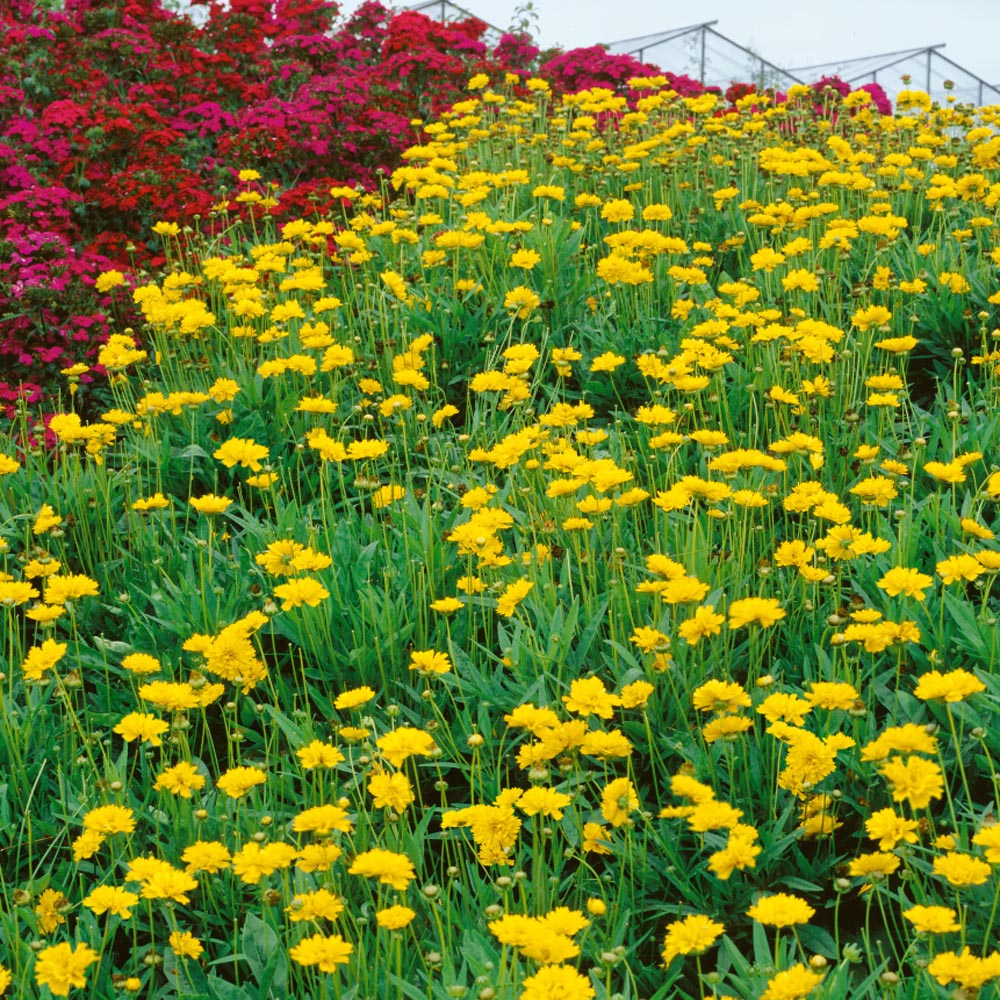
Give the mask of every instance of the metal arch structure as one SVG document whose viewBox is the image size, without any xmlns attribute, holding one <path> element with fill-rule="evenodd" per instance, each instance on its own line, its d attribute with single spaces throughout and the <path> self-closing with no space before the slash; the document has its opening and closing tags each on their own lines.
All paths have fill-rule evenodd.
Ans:
<svg viewBox="0 0 1000 1000">
<path fill-rule="evenodd" d="M 768 86 L 784 89 L 793 84 L 803 84 L 823 75 L 837 75 L 852 86 L 879 83 L 892 100 L 903 87 L 899 78 L 909 76 L 931 96 L 943 101 L 948 94 L 955 99 L 982 106 L 988 101 L 1000 104 L 1000 83 L 993 84 L 942 54 L 945 43 L 941 43 L 795 67 L 781 67 L 716 30 L 717 19 L 611 42 L 604 46 L 610 53 L 631 55 L 644 62 L 648 54 L 656 62 L 656 49 L 675 43 L 693 42 L 694 74 L 702 85 L 726 86 L 732 81 L 756 83 L 761 90 Z M 444 23 L 478 16 L 451 0 L 416 0 L 401 9 L 424 13 Z M 495 45 L 505 32 L 487 21 L 486 40 Z M 716 67 L 728 63 L 734 71 L 730 76 Z"/>
<path fill-rule="evenodd" d="M 608 52 L 631 55 L 643 62 L 647 53 L 661 46 L 689 38 L 694 40 L 697 53 L 697 79 L 703 85 L 724 85 L 734 79 L 725 80 L 720 76 L 710 73 L 710 60 L 725 61 L 736 63 L 740 60 L 754 67 L 753 80 L 762 90 L 765 85 L 784 87 L 803 82 L 795 73 L 767 60 L 755 52 L 715 30 L 718 20 L 714 20 L 613 42 L 607 45 Z M 710 46 L 716 46 L 716 51 L 710 51 Z M 744 71 L 743 80 L 747 77 Z"/>
<path fill-rule="evenodd" d="M 644 60 L 646 50 L 684 36 L 718 24 L 718 19 L 701 23 L 618 41 L 607 45 L 608 50 L 612 53 L 634 55 L 640 61 Z"/>
<path fill-rule="evenodd" d="M 473 18 L 479 21 L 483 21 L 478 15 L 448 0 L 418 0 L 418 2 L 403 5 L 402 10 L 422 13 L 438 21 L 446 24 L 455 21 Z M 484 21 L 488 25 L 485 36 L 491 44 L 496 44 L 505 34 L 504 30 Z"/>
<path fill-rule="evenodd" d="M 880 83 L 891 98 L 903 88 L 885 74 L 896 69 L 895 80 L 900 80 L 900 70 L 913 69 L 907 75 L 914 79 L 929 95 L 941 98 L 954 91 L 956 97 L 966 96 L 971 103 L 981 106 L 988 100 L 1000 104 L 1000 84 L 994 85 L 940 53 L 946 43 L 931 45 L 793 68 L 792 72 L 813 74 L 818 73 L 836 73 L 848 84 Z M 947 80 L 952 86 L 944 86 Z"/>
</svg>

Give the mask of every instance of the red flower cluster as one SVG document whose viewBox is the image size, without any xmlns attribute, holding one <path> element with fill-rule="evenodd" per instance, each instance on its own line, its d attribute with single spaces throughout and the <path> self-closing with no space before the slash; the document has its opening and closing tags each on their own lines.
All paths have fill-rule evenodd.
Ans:
<svg viewBox="0 0 1000 1000">
<path fill-rule="evenodd" d="M 109 333 L 132 320 L 127 284 L 100 296 L 92 286 L 100 271 L 155 266 L 162 261 L 162 245 L 151 229 L 158 220 L 192 224 L 205 215 L 241 169 L 252 168 L 282 187 L 280 212 L 295 216 L 326 207 L 331 184 L 374 186 L 378 170 L 395 168 L 400 152 L 415 139 L 410 120 L 433 113 L 464 95 L 464 82 L 473 72 L 503 73 L 525 50 L 507 39 L 499 55 L 490 54 L 481 38 L 487 26 L 476 19 L 445 25 L 410 11 L 394 16 L 379 3 L 369 2 L 337 26 L 338 5 L 328 0 L 202 0 L 206 15 L 197 21 L 166 10 L 158 0 L 67 0 L 60 12 L 32 0 L 10 0 L 0 8 L 4 51 L 0 61 L 0 393 L 0 404 L 10 416 L 17 397 L 33 398 L 58 380 L 59 369 L 86 358 Z"/>
</svg>

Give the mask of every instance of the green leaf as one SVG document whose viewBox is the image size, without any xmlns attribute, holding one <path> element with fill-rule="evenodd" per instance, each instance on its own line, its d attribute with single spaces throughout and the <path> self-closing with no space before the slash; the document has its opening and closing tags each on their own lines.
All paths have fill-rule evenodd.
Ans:
<svg viewBox="0 0 1000 1000">
<path fill-rule="evenodd" d="M 242 933 L 242 948 L 244 954 L 256 980 L 259 991 L 258 997 L 284 997 L 286 992 L 288 968 L 284 950 L 281 946 L 277 933 L 255 914 L 247 914 Z"/>
<path fill-rule="evenodd" d="M 184 459 L 197 458 L 209 458 L 208 453 L 200 446 L 192 443 L 182 448 L 176 448 L 172 450 L 172 457 Z"/>
<path fill-rule="evenodd" d="M 778 884 L 804 892 L 817 892 L 822 891 L 822 886 L 804 879 L 793 876 L 785 876 L 777 880 Z"/>
<path fill-rule="evenodd" d="M 823 955 L 829 959 L 834 960 L 838 958 L 836 942 L 830 933 L 823 928 L 811 925 L 803 925 L 798 930 L 799 940 L 806 951 Z"/>
<path fill-rule="evenodd" d="M 257 993 L 250 994 L 243 988 L 213 975 L 209 975 L 207 979 L 210 994 L 213 1000 L 261 1000 L 261 995 Z"/>
<path fill-rule="evenodd" d="M 965 651 L 983 655 L 987 654 L 987 647 L 980 630 L 979 624 L 971 607 L 952 593 L 945 591 L 943 595 L 945 609 L 958 628 L 952 637 L 959 648 Z"/>
</svg>

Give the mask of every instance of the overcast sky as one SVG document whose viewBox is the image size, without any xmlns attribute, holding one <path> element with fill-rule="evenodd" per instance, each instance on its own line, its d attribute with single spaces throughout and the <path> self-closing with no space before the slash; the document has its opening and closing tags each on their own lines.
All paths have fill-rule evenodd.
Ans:
<svg viewBox="0 0 1000 1000">
<path fill-rule="evenodd" d="M 1000 83 L 1000 0 L 838 0 L 829 3 L 810 0 L 708 0 L 692 4 L 657 0 L 534 0 L 539 37 L 544 47 L 555 45 L 568 48 L 611 42 L 717 19 L 716 30 L 781 67 L 795 67 L 946 42 L 941 54 L 994 84 Z M 454 0 L 461 6 L 498 28 L 506 28 L 514 21 L 518 0 Z M 344 12 L 359 5 L 354 0 L 345 0 Z M 657 62 L 655 49 L 647 54 L 647 61 Z M 397 8 L 413 5 L 407 2 L 394 4 Z"/>
</svg>

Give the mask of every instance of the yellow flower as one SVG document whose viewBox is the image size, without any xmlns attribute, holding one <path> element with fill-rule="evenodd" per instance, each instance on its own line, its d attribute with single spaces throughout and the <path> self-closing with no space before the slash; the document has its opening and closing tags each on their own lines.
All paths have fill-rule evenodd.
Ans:
<svg viewBox="0 0 1000 1000">
<path fill-rule="evenodd" d="M 909 820 L 897 815 L 891 808 L 884 808 L 873 813 L 866 821 L 865 825 L 869 838 L 879 841 L 878 847 L 884 851 L 893 850 L 899 842 L 914 844 L 918 841 L 917 831 L 918 823 L 914 820 Z"/>
<path fill-rule="evenodd" d="M 32 585 L 26 582 L 0 579 L 0 606 L 14 607 L 28 602 L 39 597 L 39 591 Z M 36 678 L 42 675 L 39 671 Z"/>
<path fill-rule="evenodd" d="M 807 923 L 815 914 L 815 910 L 804 900 L 797 896 L 784 893 L 778 893 L 762 897 L 747 910 L 747 915 L 758 923 L 779 928 Z"/>
<path fill-rule="evenodd" d="M 347 963 L 354 950 L 353 945 L 339 935 L 327 936 L 317 933 L 301 941 L 289 950 L 290 957 L 299 964 L 307 966 L 316 965 L 321 972 L 331 973 L 336 972 L 339 966 Z"/>
<path fill-rule="evenodd" d="M 812 971 L 803 964 L 799 963 L 786 970 L 776 973 L 768 982 L 767 988 L 759 1000 L 798 1000 L 807 996 L 823 979 L 823 975 Z"/>
<path fill-rule="evenodd" d="M 170 502 L 160 491 L 147 498 L 141 498 L 132 503 L 131 508 L 141 513 L 144 513 L 152 510 L 165 509 L 170 506 Z"/>
<path fill-rule="evenodd" d="M 292 899 L 291 904 L 285 908 L 291 922 L 314 921 L 321 919 L 335 920 L 343 911 L 344 905 L 341 899 L 333 893 L 326 889 L 319 889 L 312 892 L 297 893 Z"/>
<path fill-rule="evenodd" d="M 99 916 L 107 912 L 128 920 L 131 916 L 131 909 L 139 900 L 138 894 L 130 892 L 118 886 L 105 885 L 97 887 L 82 900 L 83 905 Z"/>
<path fill-rule="evenodd" d="M 523 286 L 518 286 L 506 293 L 504 301 L 504 307 L 515 312 L 518 319 L 527 319 L 531 312 L 540 305 L 541 300 L 537 294 Z"/>
<path fill-rule="evenodd" d="M 610 372 L 614 370 L 626 361 L 625 357 L 614 353 L 610 351 L 607 351 L 593 359 L 590 366 L 590 371 L 594 373 L 601 372 Z"/>
<path fill-rule="evenodd" d="M 401 772 L 390 774 L 382 772 L 377 772 L 369 779 L 368 791 L 373 797 L 374 808 L 385 809 L 391 808 L 398 813 L 403 813 L 410 804 L 416 799 L 408 778 Z"/>
<path fill-rule="evenodd" d="M 919 809 L 927 807 L 931 801 L 942 797 L 944 790 L 944 781 L 940 768 L 933 762 L 912 755 L 905 759 L 897 756 L 890 758 L 880 771 L 892 789 L 893 802 L 908 801 L 912 808 Z"/>
<path fill-rule="evenodd" d="M 620 694 L 622 707 L 629 708 L 644 707 L 655 690 L 654 685 L 646 681 L 638 680 L 623 687 Z"/>
<path fill-rule="evenodd" d="M 324 600 L 330 596 L 329 591 L 315 579 L 307 577 L 300 577 L 275 587 L 274 592 L 275 596 L 282 600 L 282 609 L 286 611 L 299 607 L 304 604 L 310 607 L 316 607 Z"/>
<path fill-rule="evenodd" d="M 168 863 L 154 857 L 134 859 L 129 866 L 127 881 L 140 882 L 142 886 L 140 894 L 143 899 L 164 899 L 185 905 L 191 902 L 187 893 L 198 887 L 198 881 L 188 873 L 175 868 Z"/>
<path fill-rule="evenodd" d="M 279 870 L 287 869 L 299 854 L 292 845 L 279 842 L 268 843 L 263 846 L 254 841 L 250 841 L 232 856 L 232 870 L 245 884 L 256 885 L 264 878 Z"/>
<path fill-rule="evenodd" d="M 427 756 L 435 752 L 437 747 L 433 737 L 428 733 L 412 727 L 399 727 L 378 739 L 376 743 L 383 757 L 391 763 L 396 768 L 400 767 L 409 757 L 414 755 Z"/>
<path fill-rule="evenodd" d="M 27 679 L 38 680 L 42 678 L 45 672 L 51 669 L 58 663 L 68 648 L 66 643 L 58 643 L 51 639 L 45 639 L 41 645 L 29 649 L 26 657 L 22 664 L 22 669 Z M 0 597 L 3 592 L 0 588 Z"/>
<path fill-rule="evenodd" d="M 900 867 L 901 861 L 897 855 L 883 852 L 875 852 L 861 855 L 850 862 L 848 870 L 850 876 L 865 878 L 869 882 L 885 877 L 894 872 Z"/>
<path fill-rule="evenodd" d="M 621 704 L 621 699 L 616 695 L 608 692 L 602 680 L 596 677 L 572 680 L 569 695 L 562 696 L 562 700 L 566 705 L 568 710 L 583 717 L 593 714 L 605 719 L 611 718 L 615 707 Z"/>
<path fill-rule="evenodd" d="M 535 583 L 522 578 L 508 585 L 501 594 L 497 601 L 497 614 L 506 617 L 511 617 L 518 606 L 533 588 Z"/>
<path fill-rule="evenodd" d="M 204 949 L 200 941 L 189 932 L 173 931 L 168 938 L 168 942 L 175 954 L 183 958 L 197 959 L 202 953 Z"/>
<path fill-rule="evenodd" d="M 433 602 L 429 605 L 430 609 L 443 614 L 449 614 L 461 609 L 465 605 L 460 599 L 453 597 L 444 597 Z"/>
<path fill-rule="evenodd" d="M 64 942 L 43 949 L 38 952 L 35 963 L 35 981 L 40 986 L 47 986 L 53 995 L 61 997 L 68 996 L 71 988 L 82 988 L 86 986 L 86 970 L 90 965 L 99 961 L 99 954 L 87 945 L 82 943 L 74 946 Z"/>
<path fill-rule="evenodd" d="M 961 669 L 956 669 L 944 674 L 935 670 L 929 671 L 920 677 L 914 692 L 917 698 L 924 700 L 943 700 L 948 703 L 959 702 L 972 695 L 985 690 L 985 685 L 971 672 Z"/>
<path fill-rule="evenodd" d="M 874 326 L 878 327 L 890 323 L 893 313 L 883 306 L 874 305 L 857 309 L 851 318 L 853 325 L 863 332 Z"/>
<path fill-rule="evenodd" d="M 431 649 L 411 651 L 409 669 L 429 674 L 444 674 L 452 670 L 452 663 L 447 653 L 436 651 Z"/>
<path fill-rule="evenodd" d="M 353 461 L 359 461 L 378 458 L 384 455 L 389 449 L 389 443 L 385 441 L 368 439 L 352 441 L 347 445 L 346 457 Z"/>
<path fill-rule="evenodd" d="M 130 808 L 111 804 L 94 808 L 86 813 L 83 820 L 84 829 L 106 836 L 122 833 L 132 833 L 135 829 L 134 813 Z"/>
<path fill-rule="evenodd" d="M 763 270 L 769 273 L 786 260 L 784 255 L 770 248 L 763 248 L 751 255 L 750 260 L 753 271 Z"/>
<path fill-rule="evenodd" d="M 193 790 L 202 789 L 206 783 L 206 777 L 199 773 L 195 765 L 187 761 L 182 761 L 177 764 L 165 769 L 158 775 L 153 788 L 159 791 L 167 791 L 176 796 L 191 799 Z"/>
<path fill-rule="evenodd" d="M 734 601 L 729 604 L 729 628 L 739 628 L 755 622 L 763 627 L 769 627 L 786 616 L 786 612 L 781 608 L 777 599 L 753 597 Z"/>
<path fill-rule="evenodd" d="M 78 574 L 56 575 L 47 577 L 45 583 L 45 603 L 52 605 L 62 605 L 89 596 L 98 596 L 99 588 L 96 581 L 84 575 Z"/>
<path fill-rule="evenodd" d="M 859 695 L 853 685 L 843 682 L 815 682 L 810 682 L 809 689 L 805 694 L 806 699 L 814 706 L 828 710 L 846 710 L 852 708 L 859 699 Z"/>
<path fill-rule="evenodd" d="M 334 707 L 340 710 L 347 710 L 359 707 L 372 700 L 376 694 L 374 690 L 367 686 L 361 686 L 341 693 L 335 698 Z"/>
<path fill-rule="evenodd" d="M 342 752 L 334 746 L 315 739 L 308 744 L 295 751 L 303 769 L 326 768 L 332 768 L 346 760 Z"/>
<path fill-rule="evenodd" d="M 974 556 L 965 553 L 961 553 L 936 563 L 936 570 L 946 585 L 964 581 L 971 581 L 976 579 L 986 571 L 986 567 Z"/>
<path fill-rule="evenodd" d="M 554 1000 L 559 997 L 568 1000 L 591 1000 L 597 995 L 589 979 L 569 965 L 557 964 L 545 964 L 535 974 L 524 979 L 520 1000 Z"/>
<path fill-rule="evenodd" d="M 1000 864 L 1000 825 L 994 822 L 992 825 L 983 827 L 972 839 L 973 844 L 984 848 L 987 860 L 992 864 Z"/>
<path fill-rule="evenodd" d="M 727 803 L 712 799 L 698 803 L 693 807 L 686 817 L 689 828 L 696 832 L 702 833 L 712 830 L 731 829 L 737 825 L 744 812 Z"/>
<path fill-rule="evenodd" d="M 971 954 L 967 945 L 960 954 L 949 952 L 941 952 L 929 963 L 927 970 L 939 984 L 946 986 L 953 981 L 959 984 L 967 994 L 977 995 L 980 989 L 987 981 L 1000 975 L 1000 953 L 993 951 L 988 956 L 980 957 Z"/>
<path fill-rule="evenodd" d="M 933 864 L 933 870 L 935 874 L 943 877 L 954 887 L 964 887 L 984 884 L 990 879 L 992 872 L 989 864 L 975 857 L 959 852 L 951 851 L 942 857 L 935 858 Z"/>
<path fill-rule="evenodd" d="M 387 270 L 380 274 L 381 279 L 385 285 L 397 300 L 405 303 L 411 301 L 407 289 L 405 279 L 395 271 Z"/>
<path fill-rule="evenodd" d="M 787 721 L 795 726 L 803 726 L 806 713 L 810 712 L 812 707 L 810 702 L 796 695 L 785 692 L 775 692 L 764 700 L 757 708 L 757 712 L 772 722 L 779 720 Z"/>
<path fill-rule="evenodd" d="M 724 925 L 714 921 L 702 914 L 694 914 L 674 921 L 667 926 L 662 953 L 664 964 L 669 965 L 674 958 L 680 955 L 702 954 L 718 939 L 724 929 Z"/>
<path fill-rule="evenodd" d="M 232 798 L 239 798 L 246 794 L 255 786 L 266 784 L 267 774 L 261 769 L 250 766 L 237 766 L 229 769 L 217 779 L 216 786 L 228 796 Z"/>
<path fill-rule="evenodd" d="M 633 631 L 629 640 L 644 652 L 650 653 L 659 651 L 669 645 L 670 641 L 668 636 L 660 630 L 647 626 L 638 626 Z"/>
<path fill-rule="evenodd" d="M 63 911 L 68 909 L 70 903 L 62 893 L 50 888 L 43 891 L 40 895 L 34 911 L 36 915 L 40 933 L 46 936 L 66 921 Z"/>
<path fill-rule="evenodd" d="M 45 533 L 62 524 L 62 517 L 56 513 L 51 506 L 44 503 L 33 523 L 32 532 L 36 535 L 40 535 Z"/>
<path fill-rule="evenodd" d="M 895 567 L 887 572 L 876 584 L 892 597 L 900 594 L 911 596 L 920 601 L 925 599 L 924 589 L 932 584 L 933 578 L 912 568 L 902 567 Z"/>
<path fill-rule="evenodd" d="M 583 848 L 587 853 L 604 854 L 612 854 L 611 848 L 606 844 L 611 840 L 606 828 L 597 823 L 589 822 L 584 824 L 583 835 Z"/>
<path fill-rule="evenodd" d="M 706 682 L 697 688 L 693 694 L 693 705 L 697 711 L 712 711 L 718 713 L 729 713 L 738 712 L 741 707 L 750 707 L 751 699 L 745 690 L 737 683 L 713 679 Z"/>
<path fill-rule="evenodd" d="M 373 878 L 400 891 L 404 891 L 416 875 L 413 864 L 407 856 L 386 850 L 376 848 L 357 855 L 347 873 Z"/>
<path fill-rule="evenodd" d="M 228 870 L 232 860 L 229 850 L 222 844 L 216 841 L 198 841 L 186 847 L 180 858 L 186 863 L 185 871 L 190 875 L 201 871 L 215 873 Z"/>
<path fill-rule="evenodd" d="M 256 471 L 262 469 L 261 460 L 268 456 L 268 448 L 258 444 L 251 438 L 246 439 L 232 438 L 225 442 L 213 453 L 213 457 L 220 461 L 228 468 L 232 468 L 237 465 Z"/>
<path fill-rule="evenodd" d="M 158 672 L 162 669 L 160 662 L 154 657 L 148 654 L 138 653 L 133 653 L 124 657 L 122 661 L 122 667 L 134 674 L 141 675 L 146 675 Z"/>
<path fill-rule="evenodd" d="M 93 857 L 100 849 L 106 839 L 103 835 L 95 831 L 84 830 L 84 832 L 72 842 L 74 860 L 78 862 Z"/>
<path fill-rule="evenodd" d="M 337 805 L 323 804 L 303 810 L 293 820 L 291 829 L 295 832 L 307 832 L 325 835 L 335 831 L 350 834 L 353 829 L 353 824 L 349 819 L 346 810 Z"/>
<path fill-rule="evenodd" d="M 956 918 L 956 912 L 948 907 L 933 905 L 929 906 L 915 905 L 902 912 L 903 917 L 910 921 L 918 932 L 930 934 L 957 932 L 962 929 Z"/>
<path fill-rule="evenodd" d="M 396 905 L 376 911 L 376 921 L 380 927 L 390 930 L 399 930 L 409 925 L 416 916 L 415 911 L 402 905 Z"/>
<path fill-rule="evenodd" d="M 891 353 L 905 353 L 911 350 L 919 343 L 918 339 L 911 336 L 901 336 L 903 337 L 888 338 L 875 342 L 873 346 Z"/>
<path fill-rule="evenodd" d="M 201 497 L 193 498 L 189 498 L 189 504 L 200 513 L 212 516 L 224 513 L 231 505 L 233 501 L 225 497 L 212 494 L 207 494 Z"/>
<path fill-rule="evenodd" d="M 533 786 L 524 792 L 517 801 L 517 806 L 524 814 L 529 816 L 542 815 L 557 820 L 561 820 L 564 814 L 562 809 L 572 801 L 572 796 L 547 787 Z"/>
<path fill-rule="evenodd" d="M 635 211 L 634 207 L 630 201 L 622 199 L 610 199 L 603 204 L 600 218 L 613 223 L 629 221 L 634 217 Z"/>
<path fill-rule="evenodd" d="M 754 827 L 743 824 L 737 824 L 728 831 L 728 840 L 725 848 L 711 855 L 708 864 L 709 869 L 721 880 L 729 880 L 733 871 L 756 867 L 756 859 L 763 849 L 756 842 L 758 833 Z"/>
<path fill-rule="evenodd" d="M 435 411 L 432 415 L 432 423 L 435 428 L 440 429 L 446 420 L 453 416 L 456 416 L 460 412 L 456 406 L 449 404 Z"/>
<path fill-rule="evenodd" d="M 640 802 L 634 786 L 627 778 L 620 778 L 612 781 L 606 786 L 602 794 L 601 810 L 603 818 L 613 826 L 617 827 L 630 823 L 630 814 L 639 808 Z"/>
<path fill-rule="evenodd" d="M 513 253 L 510 259 L 510 266 L 526 270 L 531 270 L 541 260 L 541 256 L 537 251 L 530 249 L 521 249 Z"/>
<path fill-rule="evenodd" d="M 736 737 L 751 728 L 753 724 L 752 720 L 748 718 L 729 715 L 714 719 L 702 728 L 702 735 L 705 741 L 710 744 L 720 739 L 731 741 L 735 741 Z"/>
<path fill-rule="evenodd" d="M 170 728 L 168 723 L 148 714 L 132 712 L 123 717 L 113 730 L 127 742 L 131 742 L 138 739 L 144 742 L 148 742 L 153 746 L 162 746 L 161 736 Z"/>
</svg>

